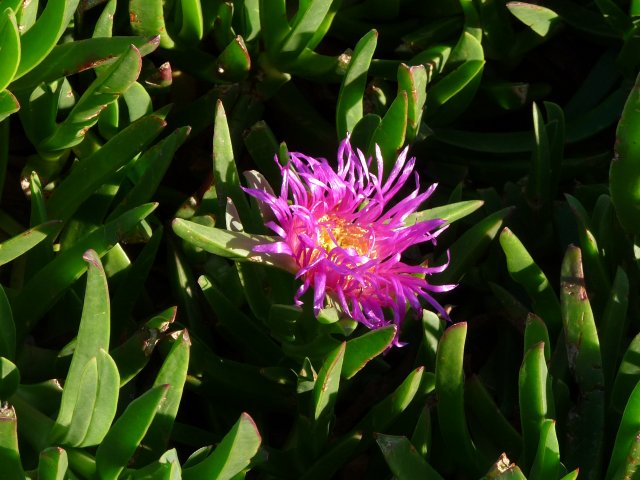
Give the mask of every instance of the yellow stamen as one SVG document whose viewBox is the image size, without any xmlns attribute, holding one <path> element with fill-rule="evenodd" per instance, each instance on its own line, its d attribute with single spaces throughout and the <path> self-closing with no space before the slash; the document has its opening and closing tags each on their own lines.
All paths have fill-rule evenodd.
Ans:
<svg viewBox="0 0 640 480">
<path fill-rule="evenodd" d="M 354 250 L 360 256 L 375 257 L 375 250 L 370 232 L 370 230 L 338 218 L 331 218 L 326 215 L 320 218 L 319 224 L 321 228 L 318 237 L 319 244 L 327 251 L 330 251 L 337 246 L 346 250 L 350 249 Z"/>
</svg>

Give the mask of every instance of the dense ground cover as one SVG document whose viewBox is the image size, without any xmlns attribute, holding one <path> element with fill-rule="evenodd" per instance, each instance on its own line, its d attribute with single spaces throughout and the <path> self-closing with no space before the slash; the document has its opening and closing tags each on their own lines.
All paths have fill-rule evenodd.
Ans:
<svg viewBox="0 0 640 480">
<path fill-rule="evenodd" d="M 381 478 L 614 479 L 640 478 L 640 335 L 639 265 L 640 95 L 637 87 L 640 3 L 634 0 L 550 0 L 539 4 L 493 0 L 307 0 L 169 1 L 151 0 L 0 0 L 0 471 L 0 479 L 104 478 L 275 479 Z"/>
</svg>

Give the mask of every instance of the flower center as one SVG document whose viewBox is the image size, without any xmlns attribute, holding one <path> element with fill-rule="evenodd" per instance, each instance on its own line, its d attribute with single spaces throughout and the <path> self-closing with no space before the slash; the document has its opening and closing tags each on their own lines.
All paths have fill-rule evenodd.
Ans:
<svg viewBox="0 0 640 480">
<path fill-rule="evenodd" d="M 318 239 L 319 243 L 328 253 L 337 246 L 357 256 L 375 257 L 375 250 L 373 247 L 373 241 L 370 229 L 345 221 L 344 219 L 332 217 L 326 215 L 320 218 L 319 224 L 320 228 Z"/>
</svg>

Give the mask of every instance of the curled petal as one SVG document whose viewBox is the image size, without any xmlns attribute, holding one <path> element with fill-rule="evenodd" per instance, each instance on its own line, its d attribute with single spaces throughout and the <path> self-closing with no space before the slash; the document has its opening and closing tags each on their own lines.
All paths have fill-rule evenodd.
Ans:
<svg viewBox="0 0 640 480">
<path fill-rule="evenodd" d="M 336 170 L 325 159 L 312 157 L 299 153 L 290 153 L 288 166 L 279 165 L 283 178 L 279 197 L 262 182 L 262 177 L 253 174 L 246 177 L 250 187 L 244 190 L 271 210 L 272 217 L 266 225 L 280 237 L 280 241 L 257 247 L 256 252 L 288 255 L 295 264 L 295 274 L 302 282 L 293 300 L 299 305 L 303 294 L 313 286 L 313 305 L 316 316 L 328 303 L 338 308 L 343 314 L 373 329 L 392 324 L 400 325 L 408 309 L 421 310 L 421 298 L 447 319 L 446 310 L 432 297 L 430 292 L 446 292 L 454 285 L 431 285 L 426 279 L 429 275 L 442 272 L 447 266 L 410 265 L 402 261 L 402 253 L 411 246 L 425 242 L 435 243 L 437 237 L 446 227 L 441 219 L 405 224 L 406 218 L 415 213 L 436 188 L 435 184 L 421 192 L 418 175 L 414 174 L 416 187 L 409 195 L 397 201 L 393 201 L 413 172 L 416 158 L 408 158 L 408 149 L 402 151 L 387 178 L 383 178 L 383 161 L 380 149 L 376 147 L 376 174 L 370 171 L 372 158 L 367 159 L 361 151 L 352 149 L 348 137 L 339 145 Z M 396 337 L 395 344 L 400 345 Z"/>
</svg>

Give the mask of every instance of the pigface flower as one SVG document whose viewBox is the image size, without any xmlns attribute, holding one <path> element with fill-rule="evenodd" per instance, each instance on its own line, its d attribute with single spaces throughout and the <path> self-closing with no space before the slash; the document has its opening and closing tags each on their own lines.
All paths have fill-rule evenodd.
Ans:
<svg viewBox="0 0 640 480">
<path fill-rule="evenodd" d="M 411 194 L 395 203 L 390 202 L 411 176 L 416 158 L 407 159 L 407 149 L 402 151 L 387 179 L 383 181 L 383 165 L 380 150 L 376 148 L 377 174 L 371 172 L 371 158 L 367 160 L 361 151 L 353 150 L 347 137 L 339 146 L 337 171 L 324 159 L 317 159 L 298 153 L 291 153 L 288 165 L 280 167 L 283 179 L 280 194 L 276 195 L 267 188 L 247 188 L 246 192 L 258 199 L 263 207 L 268 206 L 274 220 L 266 224 L 281 238 L 277 242 L 256 246 L 253 251 L 269 254 L 284 254 L 292 259 L 302 284 L 295 296 L 298 306 L 304 292 L 313 286 L 315 315 L 328 305 L 337 308 L 341 313 L 373 329 L 392 324 L 399 325 L 405 315 L 407 304 L 416 311 L 421 311 L 420 298 L 424 299 L 438 311 L 447 315 L 430 293 L 449 290 L 452 286 L 433 286 L 428 283 L 424 276 L 443 271 L 446 266 L 409 265 L 402 261 L 402 253 L 413 245 L 425 242 L 434 242 L 445 222 L 439 219 L 408 224 L 404 223 L 435 190 L 435 183 L 420 194 L 418 174 L 414 173 L 416 188 Z"/>
</svg>

